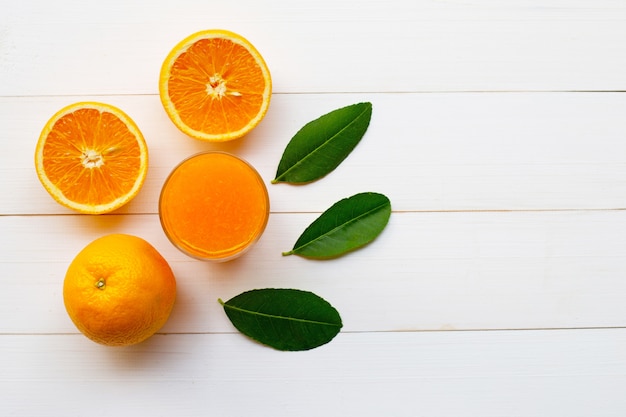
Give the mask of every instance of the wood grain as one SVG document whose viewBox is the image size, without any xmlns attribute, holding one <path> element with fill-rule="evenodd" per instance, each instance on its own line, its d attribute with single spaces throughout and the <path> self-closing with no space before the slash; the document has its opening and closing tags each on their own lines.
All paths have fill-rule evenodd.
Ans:
<svg viewBox="0 0 626 417">
<path fill-rule="evenodd" d="M 0 316 L 8 317 L 17 308 L 29 319 L 0 321 L 0 333 L 60 333 L 77 332 L 65 313 L 61 296 L 63 276 L 73 257 L 90 241 L 106 233 L 128 233 L 138 235 L 152 243 L 170 263 L 177 277 L 179 294 L 174 312 L 164 331 L 168 333 L 193 333 L 234 331 L 216 300 L 230 298 L 241 292 L 257 288 L 297 288 L 314 292 L 331 302 L 342 314 L 345 331 L 391 331 L 619 327 L 626 326 L 625 288 L 622 279 L 626 272 L 626 211 L 575 211 L 571 212 L 517 212 L 393 213 L 385 231 L 369 245 L 346 256 L 330 261 L 305 260 L 296 256 L 282 257 L 281 252 L 291 247 L 301 231 L 317 216 L 313 213 L 271 214 L 266 232 L 254 249 L 240 260 L 224 264 L 199 263 L 177 251 L 164 236 L 156 215 L 0 217 L 0 232 L 5 236 L 21 236 L 17 239 L 3 241 L 0 248 L 6 302 L 0 304 Z"/>
<path fill-rule="evenodd" d="M 268 185 L 272 212 L 321 212 L 339 199 L 364 191 L 382 192 L 391 199 L 394 211 L 615 209 L 626 207 L 626 165 L 622 156 L 626 125 L 622 122 L 626 104 L 626 95 L 619 93 L 443 93 L 433 94 L 276 94 L 267 116 L 256 130 L 243 140 L 217 146 L 194 140 L 177 131 L 165 114 L 157 96 L 0 97 L 0 122 L 11 139 L 4 142 L 6 152 L 0 153 L 0 174 L 7 180 L 0 182 L 0 192 L 11 197 L 0 200 L 0 214 L 71 214 L 52 200 L 38 182 L 33 166 L 34 148 L 41 129 L 56 110 L 74 101 L 91 100 L 104 101 L 120 107 L 134 119 L 146 138 L 150 153 L 150 167 L 144 188 L 133 202 L 118 212 L 125 213 L 156 213 L 161 186 L 172 168 L 185 157 L 205 149 L 219 149 L 238 154 L 255 166 Z M 331 110 L 360 101 L 372 101 L 373 111 L 370 127 L 357 147 L 337 169 L 319 181 L 303 186 L 268 183 L 274 178 L 283 150 L 293 135 L 307 122 Z"/>
<path fill-rule="evenodd" d="M 43 415 L 83 416 L 88 408 L 101 415 L 124 413 L 147 415 L 183 414 L 191 416 L 211 414 L 242 416 L 313 415 L 374 415 L 451 417 L 460 416 L 541 416 L 561 413 L 574 417 L 594 415 L 618 417 L 626 405 L 621 388 L 626 382 L 626 363 L 623 352 L 626 345 L 626 330 L 613 330 L 393 333 L 341 333 L 332 343 L 310 352 L 290 354 L 262 348 L 238 334 L 156 336 L 140 346 L 112 350 L 97 346 L 79 336 L 4 336 L 1 360 L 3 379 L 12 381 L 3 385 L 3 410 L 10 415 L 38 414 Z"/>
<path fill-rule="evenodd" d="M 626 404 L 621 388 L 626 384 L 626 140 L 626 77 L 626 4 L 617 0 L 430 0 L 204 1 L 0 1 L 0 248 L 0 416 L 165 415 L 517 417 L 624 417 Z M 247 138 L 220 146 L 185 138 L 165 116 L 157 92 L 160 64 L 173 45 L 191 32 L 212 27 L 231 29 L 247 37 L 262 53 L 272 71 L 274 92 L 267 117 Z M 151 153 L 146 184 L 133 202 L 114 213 L 101 216 L 76 215 L 54 202 L 39 183 L 32 163 L 35 144 L 43 125 L 60 107 L 83 99 L 108 102 L 125 110 L 143 130 Z M 139 235 L 154 245 L 171 264 L 178 281 L 178 299 L 171 319 L 155 337 L 135 347 L 110 350 L 78 334 L 63 308 L 62 281 L 69 262 L 92 239 L 114 232 Z M 209 264 L 185 257 L 169 243 L 160 226 L 156 206 L 163 181 L 172 168 L 185 157 L 208 148 L 233 152 L 255 165 L 268 185 L 272 210 L 266 232 L 253 250 L 233 263 Z M 252 288 L 289 287 L 312 291 L 330 301 L 341 313 L 345 329 L 330 343 L 312 351 L 289 354 L 257 345 L 235 331 L 217 302 Z M 361 101 L 373 102 L 372 122 L 363 140 L 335 172 L 307 186 L 269 185 L 287 142 L 303 124 L 333 109 Z M 344 257 L 324 262 L 281 256 L 313 219 L 337 200 L 366 190 L 385 193 L 394 209 L 388 227 L 373 243 Z"/>
<path fill-rule="evenodd" d="M 622 69 L 626 64 L 626 53 L 620 41 L 626 38 L 626 9 L 622 2 L 612 0 L 552 1 L 426 0 L 377 2 L 321 0 L 304 2 L 240 0 L 216 7 L 191 0 L 168 2 L 114 0 L 104 4 L 67 0 L 63 3 L 11 2 L 9 11 L 1 17 L 3 48 L 0 57 L 0 70 L 5 76 L 0 91 L 1 96 L 112 94 L 156 94 L 160 65 L 171 48 L 180 40 L 194 31 L 213 27 L 228 28 L 250 38 L 266 59 L 275 80 L 274 91 L 281 93 L 323 92 L 518 91 L 626 90 Z"/>
</svg>

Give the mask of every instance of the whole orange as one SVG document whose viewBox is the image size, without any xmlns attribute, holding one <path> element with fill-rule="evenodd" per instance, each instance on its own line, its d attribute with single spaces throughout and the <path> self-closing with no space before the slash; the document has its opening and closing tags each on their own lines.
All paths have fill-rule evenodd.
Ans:
<svg viewBox="0 0 626 417">
<path fill-rule="evenodd" d="M 143 239 L 135 236 L 123 234 L 112 234 L 96 239 L 79 252 L 71 263 L 66 273 L 63 289 L 65 307 L 72 321 L 85 336 L 98 343 L 111 346 L 124 346 L 139 343 L 153 335 L 166 323 L 174 304 L 176 296 L 176 283 L 174 275 L 168 263 L 153 246 Z"/>
</svg>

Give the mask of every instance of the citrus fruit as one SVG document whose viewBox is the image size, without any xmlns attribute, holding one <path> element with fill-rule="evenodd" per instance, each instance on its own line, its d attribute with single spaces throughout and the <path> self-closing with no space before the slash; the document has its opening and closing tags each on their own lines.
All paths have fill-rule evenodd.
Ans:
<svg viewBox="0 0 626 417">
<path fill-rule="evenodd" d="M 142 238 L 124 234 L 111 234 L 99 238 L 90 243 L 78 253 L 69 266 L 64 279 L 63 294 L 65 307 L 69 316 L 77 328 L 90 339 L 101 344 L 112 346 L 124 346 L 139 343 L 156 333 L 167 321 L 176 298 L 176 281 L 170 266 L 154 247 Z"/>
<path fill-rule="evenodd" d="M 139 191 L 146 177 L 148 164 L 148 153 L 146 144 L 141 132 L 131 118 L 119 109 L 108 104 L 93 102 L 78 102 L 65 107 L 52 116 L 43 128 L 36 146 L 35 155 L 35 165 L 37 174 L 44 187 L 55 200 L 64 206 L 82 213 L 99 214 L 113 211 L 130 201 Z"/>
<path fill-rule="evenodd" d="M 195 33 L 184 39 L 173 48 L 166 58 L 161 69 L 159 84 L 160 97 L 166 112 L 175 125 L 184 133 L 194 138 L 209 141 L 227 141 L 242 137 L 256 126 L 264 117 L 270 104 L 271 92 L 271 76 L 264 59 L 251 43 L 240 35 L 226 30 L 213 29 Z"/>
</svg>

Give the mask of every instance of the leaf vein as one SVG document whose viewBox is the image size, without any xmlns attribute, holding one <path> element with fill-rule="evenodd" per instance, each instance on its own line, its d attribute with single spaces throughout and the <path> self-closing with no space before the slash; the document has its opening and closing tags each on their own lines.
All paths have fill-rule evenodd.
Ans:
<svg viewBox="0 0 626 417">
<path fill-rule="evenodd" d="M 315 157 L 321 150 L 330 144 L 340 135 L 348 129 L 359 121 L 363 115 L 370 110 L 366 108 L 358 114 L 351 122 L 347 124 L 332 136 L 326 140 L 322 142 L 316 147 L 307 154 L 299 159 L 282 173 L 281 175 L 276 178 L 277 181 L 287 176 L 291 172 L 301 166 L 304 162 L 308 162 L 310 158 Z M 333 162 L 335 161 L 328 156 L 324 156 Z"/>
<path fill-rule="evenodd" d="M 317 237 L 293 249 L 294 251 L 299 250 L 316 242 L 325 237 L 332 237 L 333 232 L 341 229 L 352 223 L 354 223 L 365 217 L 366 217 L 373 213 L 377 212 L 386 207 L 389 203 L 384 203 L 369 210 L 365 212 L 358 216 L 354 217 L 349 220 L 337 225 L 331 229 Z"/>
<path fill-rule="evenodd" d="M 239 312 L 273 319 L 284 320 L 303 323 L 312 324 L 324 325 L 326 326 L 341 327 L 341 325 L 336 323 L 325 322 L 305 319 L 293 317 L 280 316 L 272 314 L 255 311 L 249 310 L 226 304 L 225 303 L 225 307 Z M 262 328 L 261 324 L 259 327 Z"/>
</svg>

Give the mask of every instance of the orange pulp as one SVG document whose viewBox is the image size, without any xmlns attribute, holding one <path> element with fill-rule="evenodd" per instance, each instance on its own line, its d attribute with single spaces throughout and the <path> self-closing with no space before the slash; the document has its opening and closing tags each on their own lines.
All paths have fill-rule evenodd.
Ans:
<svg viewBox="0 0 626 417">
<path fill-rule="evenodd" d="M 174 169 L 165 182 L 160 196 L 159 209 L 160 220 L 166 235 L 174 245 L 189 256 L 204 260 L 226 261 L 239 256 L 260 238 L 266 226 L 269 214 L 269 199 L 266 186 L 257 171 L 249 164 L 236 156 L 223 152 L 205 152 L 193 156 L 183 161 Z"/>
</svg>

